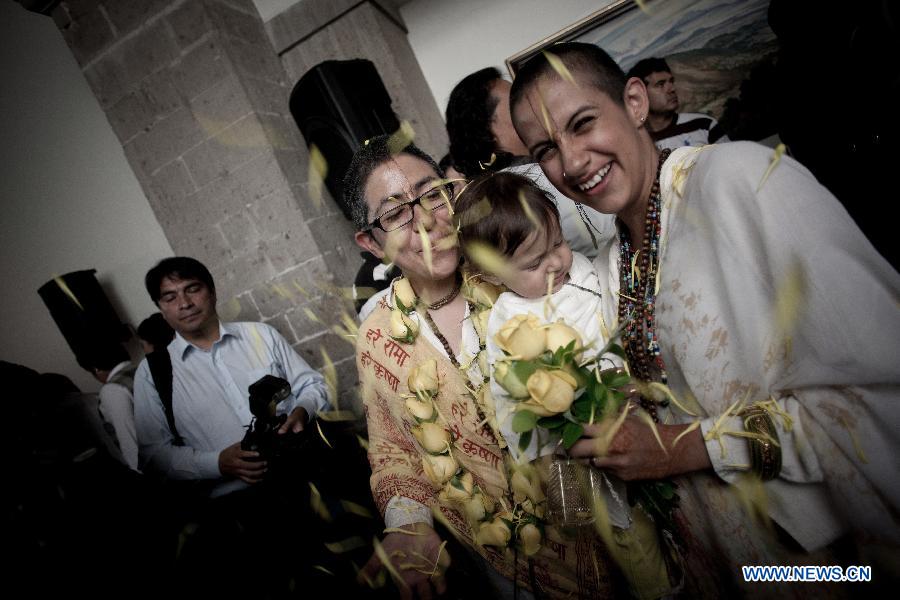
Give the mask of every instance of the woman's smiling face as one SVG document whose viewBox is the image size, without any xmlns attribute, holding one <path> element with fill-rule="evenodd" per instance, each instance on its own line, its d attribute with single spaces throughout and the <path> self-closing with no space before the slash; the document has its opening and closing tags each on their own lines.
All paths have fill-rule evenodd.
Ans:
<svg viewBox="0 0 900 600">
<path fill-rule="evenodd" d="M 429 212 L 420 205 L 414 208 L 412 222 L 388 233 L 374 227 L 370 234 L 378 244 L 369 250 L 379 258 L 385 258 L 397 265 L 408 278 L 439 279 L 450 275 L 456 270 L 459 262 L 458 248 L 453 240 L 449 201 L 442 207 Z M 399 154 L 375 168 L 366 181 L 364 195 L 368 210 L 368 219 L 370 223 L 401 203 L 409 202 L 435 187 L 441 178 L 426 161 L 408 154 Z M 424 231 L 431 245 L 431 271 L 426 262 L 422 236 L 420 231 Z"/>
<path fill-rule="evenodd" d="M 606 214 L 619 214 L 633 210 L 652 182 L 655 151 L 642 126 L 648 109 L 646 90 L 638 79 L 632 78 L 626 85 L 623 104 L 616 102 L 605 93 L 575 73 L 577 85 L 554 74 L 548 74 L 538 79 L 512 109 L 514 124 L 531 155 L 540 165 L 551 182 L 568 197 Z"/>
</svg>

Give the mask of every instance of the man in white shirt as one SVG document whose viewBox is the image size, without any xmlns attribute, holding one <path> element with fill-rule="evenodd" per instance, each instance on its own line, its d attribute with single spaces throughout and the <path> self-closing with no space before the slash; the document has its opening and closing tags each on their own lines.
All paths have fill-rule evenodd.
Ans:
<svg viewBox="0 0 900 600">
<path fill-rule="evenodd" d="M 649 102 L 649 112 L 647 116 L 647 126 L 653 140 L 659 149 L 673 149 L 683 146 L 701 146 L 714 143 L 730 141 L 715 119 L 707 115 L 699 113 L 678 113 L 679 101 L 675 84 L 675 78 L 665 60 L 661 58 L 648 58 L 640 61 L 628 72 L 627 77 L 639 77 L 647 87 Z"/>
<path fill-rule="evenodd" d="M 207 268 L 193 258 L 173 257 L 162 261 L 147 273 L 145 284 L 148 292 L 176 334 L 168 349 L 172 364 L 171 387 L 171 408 L 169 414 L 145 359 L 140 363 L 135 378 L 135 413 L 141 467 L 146 471 L 158 472 L 171 479 L 206 480 L 216 484 L 210 495 L 219 496 L 261 481 L 268 467 L 256 452 L 242 450 L 240 443 L 252 418 L 248 398 L 248 387 L 267 374 L 287 379 L 293 393 L 278 404 L 277 413 L 289 415 L 277 433 L 299 432 L 316 414 L 329 406 L 324 378 L 304 361 L 275 329 L 262 323 L 222 323 L 217 316 L 215 286 Z"/>
</svg>

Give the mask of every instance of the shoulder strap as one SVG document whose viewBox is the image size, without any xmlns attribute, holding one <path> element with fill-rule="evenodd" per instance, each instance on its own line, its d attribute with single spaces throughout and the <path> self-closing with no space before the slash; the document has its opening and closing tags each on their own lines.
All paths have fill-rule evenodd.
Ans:
<svg viewBox="0 0 900 600">
<path fill-rule="evenodd" d="M 146 356 L 152 377 L 163 406 L 168 425 L 174 439 L 174 445 L 183 446 L 184 442 L 177 430 L 174 419 L 173 404 L 172 368 L 170 355 L 166 349 L 152 352 Z"/>
</svg>

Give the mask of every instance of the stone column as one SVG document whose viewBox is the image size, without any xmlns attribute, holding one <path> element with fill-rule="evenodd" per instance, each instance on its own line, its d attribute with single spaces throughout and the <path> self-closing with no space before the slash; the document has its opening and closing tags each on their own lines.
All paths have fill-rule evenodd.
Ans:
<svg viewBox="0 0 900 600">
<path fill-rule="evenodd" d="M 210 268 L 217 283 L 220 314 L 227 320 L 263 321 L 277 328 L 315 368 L 323 365 L 321 347 L 337 365 L 343 393 L 351 389 L 356 379 L 352 346 L 332 331 L 344 307 L 335 288 L 350 286 L 360 262 L 352 237 L 352 227 L 322 186 L 321 197 L 311 192 L 308 151 L 287 109 L 291 85 L 251 0 L 67 0 L 52 14 L 109 120 L 175 253 L 196 257 Z"/>
</svg>

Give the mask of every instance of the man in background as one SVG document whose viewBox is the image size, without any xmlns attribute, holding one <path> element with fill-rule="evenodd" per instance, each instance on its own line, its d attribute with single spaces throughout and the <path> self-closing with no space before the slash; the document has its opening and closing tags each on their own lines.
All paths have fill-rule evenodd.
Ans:
<svg viewBox="0 0 900 600">
<path fill-rule="evenodd" d="M 715 119 L 707 115 L 699 113 L 678 113 L 679 102 L 675 85 L 675 78 L 665 60 L 661 58 L 647 58 L 638 62 L 627 74 L 628 78 L 635 77 L 640 78 L 646 85 L 650 105 L 647 121 L 647 127 L 658 149 L 673 149 L 683 146 L 700 146 L 713 143 L 730 141 Z"/>
<path fill-rule="evenodd" d="M 220 496 L 262 481 L 267 465 L 255 452 L 241 449 L 241 441 L 252 418 L 248 398 L 248 387 L 267 374 L 289 381 L 292 393 L 278 404 L 277 413 L 289 415 L 278 433 L 299 432 L 317 413 L 329 407 L 324 378 L 307 364 L 275 329 L 263 323 L 224 323 L 217 316 L 215 286 L 211 275 L 203 264 L 193 258 L 175 257 L 165 259 L 147 273 L 145 280 L 147 291 L 177 335 L 167 348 L 171 362 L 171 399 L 162 399 L 146 360 L 141 363 L 135 376 L 135 410 L 141 465 L 145 471 L 155 471 L 170 479 L 204 480 L 214 485 L 211 496 Z M 166 410 L 171 410 L 171 426 Z"/>
<path fill-rule="evenodd" d="M 135 366 L 131 361 L 127 352 L 120 344 L 112 343 L 107 345 L 99 346 L 93 350 L 89 370 L 96 379 L 103 384 L 99 392 L 99 403 L 98 407 L 104 426 L 111 438 L 115 440 L 123 462 L 131 469 L 138 470 L 138 450 L 135 427 L 133 397 Z"/>
</svg>

